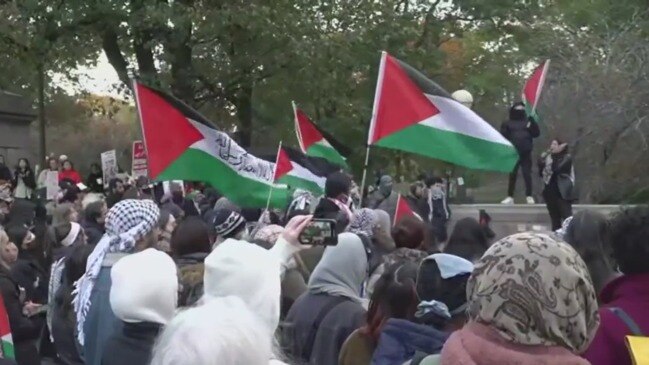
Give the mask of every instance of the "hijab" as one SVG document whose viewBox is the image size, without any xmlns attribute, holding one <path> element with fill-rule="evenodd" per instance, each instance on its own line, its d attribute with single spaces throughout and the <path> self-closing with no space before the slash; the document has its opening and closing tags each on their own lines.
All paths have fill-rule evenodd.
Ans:
<svg viewBox="0 0 649 365">
<path fill-rule="evenodd" d="M 347 298 L 360 304 L 365 304 L 365 302 L 361 297 L 361 290 L 363 283 L 367 276 L 368 266 L 368 261 L 365 249 L 361 240 L 356 234 L 348 233 L 343 233 L 338 236 L 338 244 L 335 246 L 329 246 L 325 250 L 322 258 L 311 275 L 308 285 L 308 291 L 313 294 L 326 294 L 332 296 L 338 296 Z"/>
<path fill-rule="evenodd" d="M 375 229 L 379 224 L 379 218 L 375 210 L 364 208 L 354 212 L 347 231 L 351 233 L 358 234 L 362 234 L 369 238 L 373 238 Z"/>
<path fill-rule="evenodd" d="M 529 232 L 509 236 L 492 245 L 477 263 L 467 286 L 469 305 L 468 314 L 472 320 L 495 329 L 501 337 L 514 344 L 551 347 L 559 346 L 578 354 L 588 348 L 600 322 L 595 291 L 585 263 L 573 248 L 550 234 Z"/>
</svg>

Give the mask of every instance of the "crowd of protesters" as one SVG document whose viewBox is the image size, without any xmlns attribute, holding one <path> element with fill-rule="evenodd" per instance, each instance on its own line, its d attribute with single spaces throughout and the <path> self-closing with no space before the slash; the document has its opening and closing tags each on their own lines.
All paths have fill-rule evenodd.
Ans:
<svg viewBox="0 0 649 365">
<path fill-rule="evenodd" d="M 38 365 L 46 358 L 58 364 L 247 365 L 277 364 L 346 365 L 438 364 L 449 365 L 566 365 L 571 364 L 632 365 L 626 335 L 649 335 L 649 220 L 649 207 L 624 208 L 609 218 L 590 211 L 579 211 L 555 232 L 526 232 L 496 239 L 484 221 L 468 217 L 457 222 L 448 235 L 446 226 L 451 216 L 443 179 L 423 177 L 412 185 L 406 198 L 415 214 L 395 219 L 397 197 L 391 176 L 381 175 L 363 199 L 351 177 L 341 171 L 327 177 L 324 197 L 297 190 L 284 211 L 240 208 L 214 190 L 201 184 L 150 184 L 146 179 L 110 181 L 105 192 L 97 164 L 84 183 L 70 160 L 49 159 L 48 170 L 60 172 L 60 193 L 50 202 L 37 193 L 45 181 L 42 172 L 37 178 L 28 161 L 22 159 L 13 173 L 1 162 L 0 166 L 0 292 L 10 327 L 17 364 Z M 302 245 L 297 238 L 314 217 L 336 220 L 337 244 L 328 247 Z M 0 364 L 14 364 L 6 350 Z"/>
</svg>

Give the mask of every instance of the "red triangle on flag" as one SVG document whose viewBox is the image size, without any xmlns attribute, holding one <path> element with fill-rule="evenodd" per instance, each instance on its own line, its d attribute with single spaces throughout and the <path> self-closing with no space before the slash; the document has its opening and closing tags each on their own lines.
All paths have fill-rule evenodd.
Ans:
<svg viewBox="0 0 649 365">
<path fill-rule="evenodd" d="M 322 134 L 319 132 L 310 119 L 305 113 L 294 104 L 294 114 L 296 129 L 298 135 L 298 139 L 302 152 L 306 153 L 307 149 L 314 144 L 322 140 L 323 138 Z"/>
<path fill-rule="evenodd" d="M 436 115 L 440 113 L 439 109 L 432 104 L 422 91 L 400 66 L 397 60 L 383 51 L 377 83 L 373 112 L 368 140 L 368 144 L 373 144 L 385 137 Z"/>
<path fill-rule="evenodd" d="M 421 220 L 423 219 L 420 216 L 412 210 L 407 200 L 400 194 L 398 196 L 396 208 L 393 225 L 395 225 L 402 219 L 407 216 L 413 216 Z"/>
<path fill-rule="evenodd" d="M 150 178 L 154 179 L 191 146 L 205 137 L 188 121 L 186 115 L 158 92 L 135 81 L 134 87 L 141 125 L 147 153 L 149 174 Z"/>
<path fill-rule="evenodd" d="M 523 100 L 528 106 L 528 107 L 532 113 L 536 108 L 545 80 L 550 61 L 551 60 L 546 60 L 535 69 L 531 76 L 527 81 L 524 87 L 523 92 Z"/>
<path fill-rule="evenodd" d="M 289 173 L 293 168 L 293 164 L 292 166 L 291 160 L 288 154 L 284 149 L 280 147 L 278 151 L 278 155 L 277 157 L 274 175 L 274 183 L 278 180 Z"/>
</svg>

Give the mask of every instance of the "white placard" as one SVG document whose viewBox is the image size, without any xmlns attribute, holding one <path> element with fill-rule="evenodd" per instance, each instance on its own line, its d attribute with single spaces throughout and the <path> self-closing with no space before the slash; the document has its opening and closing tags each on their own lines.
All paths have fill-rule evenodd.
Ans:
<svg viewBox="0 0 649 365">
<path fill-rule="evenodd" d="M 118 171 L 116 155 L 116 150 L 112 150 L 101 153 L 101 161 L 103 174 L 103 178 L 104 188 L 107 189 L 109 182 L 113 179 L 117 177 Z"/>
<path fill-rule="evenodd" d="M 59 175 L 58 171 L 54 171 L 48 170 L 45 178 L 45 182 L 46 194 L 47 200 L 55 200 L 57 195 L 59 191 Z"/>
</svg>

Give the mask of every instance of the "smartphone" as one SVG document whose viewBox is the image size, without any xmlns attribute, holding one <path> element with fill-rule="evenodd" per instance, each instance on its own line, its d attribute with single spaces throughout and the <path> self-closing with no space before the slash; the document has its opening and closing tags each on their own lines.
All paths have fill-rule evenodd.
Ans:
<svg viewBox="0 0 649 365">
<path fill-rule="evenodd" d="M 310 245 L 333 246 L 337 245 L 336 221 L 332 219 L 319 219 L 315 218 L 309 223 L 300 234 L 298 239 L 301 244 L 306 245 Z"/>
</svg>

